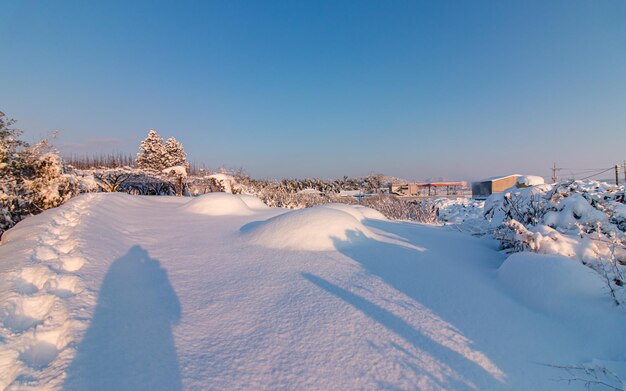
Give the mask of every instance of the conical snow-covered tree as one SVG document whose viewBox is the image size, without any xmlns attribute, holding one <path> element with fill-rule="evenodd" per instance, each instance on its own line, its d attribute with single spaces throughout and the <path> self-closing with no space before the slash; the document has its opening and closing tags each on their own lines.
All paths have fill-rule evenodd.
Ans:
<svg viewBox="0 0 626 391">
<path fill-rule="evenodd" d="M 166 165 L 167 167 L 182 166 L 187 166 L 186 154 L 184 150 L 183 145 L 179 142 L 173 137 L 169 137 L 165 143 Z"/>
<path fill-rule="evenodd" d="M 166 159 L 166 153 L 163 138 L 153 129 L 150 130 L 146 138 L 141 142 L 140 151 L 137 155 L 136 163 L 139 168 L 151 170 L 161 170 L 168 167 Z"/>
</svg>

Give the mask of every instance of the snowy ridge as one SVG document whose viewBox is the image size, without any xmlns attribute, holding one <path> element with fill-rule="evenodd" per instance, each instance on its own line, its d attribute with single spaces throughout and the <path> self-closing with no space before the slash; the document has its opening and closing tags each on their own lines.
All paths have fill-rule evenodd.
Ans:
<svg viewBox="0 0 626 391">
<path fill-rule="evenodd" d="M 12 287 L 8 296 L 2 300 L 4 304 L 0 314 L 2 344 L 0 350 L 0 388 L 4 389 L 17 379 L 21 379 L 22 388 L 42 389 L 60 384 L 63 379 L 58 377 L 64 373 L 57 370 L 67 365 L 71 355 L 67 348 L 72 341 L 77 329 L 82 327 L 79 317 L 68 308 L 68 301 L 89 301 L 80 278 L 76 273 L 83 267 L 86 261 L 81 252 L 80 242 L 76 237 L 79 226 L 86 212 L 89 196 L 71 201 L 67 207 L 47 214 L 50 218 L 42 233 L 35 238 L 35 245 L 28 266 L 3 276 Z M 5 241 L 19 240 L 19 232 L 9 232 Z M 85 298 L 74 297 L 86 294 Z"/>
</svg>

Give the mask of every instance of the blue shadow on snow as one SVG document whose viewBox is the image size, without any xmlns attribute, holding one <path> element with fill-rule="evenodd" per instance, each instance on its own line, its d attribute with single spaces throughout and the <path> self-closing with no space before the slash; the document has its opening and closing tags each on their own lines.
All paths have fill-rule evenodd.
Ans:
<svg viewBox="0 0 626 391">
<path fill-rule="evenodd" d="M 158 261 L 150 258 L 146 250 L 135 244 L 127 254 L 112 263 L 102 283 L 94 316 L 82 342 L 78 345 L 76 356 L 69 368 L 64 390 L 182 390 L 181 376 L 171 328 L 181 319 L 181 309 L 179 300 L 170 283 L 167 274 Z"/>
</svg>

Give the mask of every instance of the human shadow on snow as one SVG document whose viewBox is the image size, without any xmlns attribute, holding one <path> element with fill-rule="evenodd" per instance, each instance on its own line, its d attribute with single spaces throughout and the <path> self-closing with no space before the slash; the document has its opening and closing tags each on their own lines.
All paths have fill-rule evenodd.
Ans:
<svg viewBox="0 0 626 391">
<path fill-rule="evenodd" d="M 100 290 L 94 316 L 82 342 L 78 345 L 75 358 L 70 366 L 64 390 L 181 390 L 182 386 L 180 371 L 172 333 L 172 326 L 180 320 L 181 310 L 179 300 L 169 281 L 166 270 L 161 267 L 159 261 L 150 258 L 146 250 L 135 244 L 127 254 L 113 262 L 105 277 Z"/>
</svg>

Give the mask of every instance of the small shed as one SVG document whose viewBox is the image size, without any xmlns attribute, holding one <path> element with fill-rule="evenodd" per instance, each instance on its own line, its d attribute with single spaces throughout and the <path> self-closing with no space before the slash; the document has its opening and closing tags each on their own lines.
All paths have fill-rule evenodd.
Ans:
<svg viewBox="0 0 626 391">
<path fill-rule="evenodd" d="M 492 194 L 501 192 L 516 185 L 517 179 L 522 175 L 516 174 L 511 175 L 494 177 L 484 179 L 480 181 L 472 182 L 472 198 L 485 198 Z"/>
</svg>

